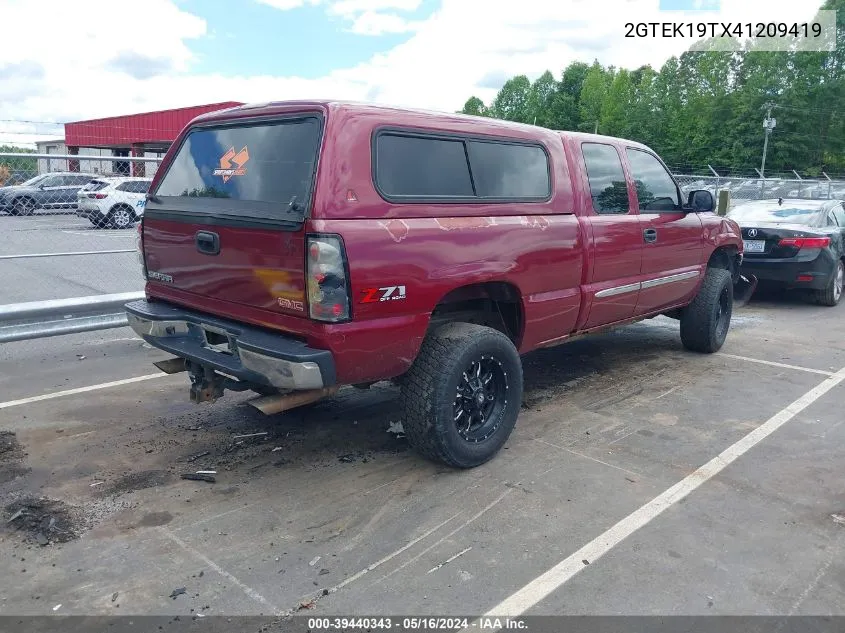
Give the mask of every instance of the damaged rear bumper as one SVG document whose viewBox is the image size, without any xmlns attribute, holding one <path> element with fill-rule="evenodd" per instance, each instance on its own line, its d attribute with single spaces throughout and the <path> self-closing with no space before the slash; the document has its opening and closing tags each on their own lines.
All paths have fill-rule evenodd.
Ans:
<svg viewBox="0 0 845 633">
<path fill-rule="evenodd" d="M 125 305 L 129 326 L 149 344 L 186 360 L 193 366 L 216 371 L 248 384 L 269 387 L 282 390 L 304 390 L 321 389 L 335 385 L 336 377 L 334 360 L 330 351 L 311 348 L 303 342 L 282 334 L 197 312 L 183 309 L 168 303 L 140 300 Z"/>
</svg>

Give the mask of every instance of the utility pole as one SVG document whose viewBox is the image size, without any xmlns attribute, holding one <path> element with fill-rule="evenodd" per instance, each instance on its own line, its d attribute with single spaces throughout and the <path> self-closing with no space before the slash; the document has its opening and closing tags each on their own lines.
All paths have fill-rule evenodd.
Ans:
<svg viewBox="0 0 845 633">
<path fill-rule="evenodd" d="M 766 110 L 766 117 L 763 122 L 763 126 L 765 131 L 764 144 L 761 168 L 760 170 L 761 178 L 765 179 L 765 167 L 769 137 L 776 124 L 776 120 L 771 117 L 771 111 L 774 106 L 772 102 L 768 102 L 763 106 Z"/>
</svg>

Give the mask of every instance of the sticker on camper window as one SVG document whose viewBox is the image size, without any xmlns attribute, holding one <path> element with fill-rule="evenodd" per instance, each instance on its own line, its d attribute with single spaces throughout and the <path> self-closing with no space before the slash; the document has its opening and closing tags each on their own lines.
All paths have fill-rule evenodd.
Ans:
<svg viewBox="0 0 845 633">
<path fill-rule="evenodd" d="M 234 176 L 241 176 L 246 174 L 246 170 L 244 166 L 249 159 L 249 154 L 246 146 L 236 153 L 233 145 L 220 159 L 220 167 L 212 172 L 216 176 L 222 176 L 224 183 Z"/>
</svg>

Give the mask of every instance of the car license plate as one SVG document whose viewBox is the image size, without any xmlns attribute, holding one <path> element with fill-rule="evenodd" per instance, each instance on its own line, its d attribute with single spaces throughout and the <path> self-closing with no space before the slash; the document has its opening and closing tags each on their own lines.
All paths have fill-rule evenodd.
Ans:
<svg viewBox="0 0 845 633">
<path fill-rule="evenodd" d="M 743 240 L 744 248 L 745 253 L 763 253 L 765 249 L 765 240 Z"/>
</svg>

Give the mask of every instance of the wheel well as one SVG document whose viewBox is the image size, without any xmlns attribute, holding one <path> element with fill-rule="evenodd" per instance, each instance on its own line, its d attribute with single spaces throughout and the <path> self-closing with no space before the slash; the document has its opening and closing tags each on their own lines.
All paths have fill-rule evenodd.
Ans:
<svg viewBox="0 0 845 633">
<path fill-rule="evenodd" d="M 734 246 L 725 246 L 715 249 L 711 255 L 707 264 L 708 268 L 718 268 L 728 270 L 735 280 L 739 273 L 738 258 L 738 249 Z"/>
<path fill-rule="evenodd" d="M 25 195 L 17 197 L 15 200 L 14 198 L 13 204 L 23 204 L 27 203 L 36 204 L 35 200 L 30 196 Z"/>
<path fill-rule="evenodd" d="M 524 319 L 522 307 L 521 294 L 517 287 L 507 282 L 486 282 L 459 287 L 446 294 L 436 306 L 431 316 L 430 329 L 451 322 L 465 322 L 488 326 L 503 332 L 518 347 L 522 335 Z"/>
</svg>

